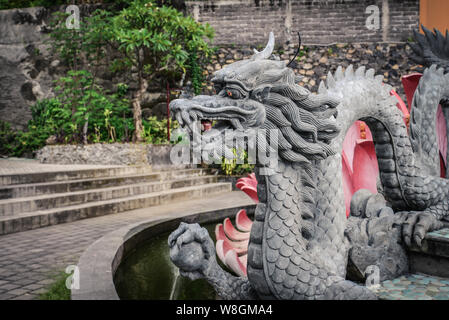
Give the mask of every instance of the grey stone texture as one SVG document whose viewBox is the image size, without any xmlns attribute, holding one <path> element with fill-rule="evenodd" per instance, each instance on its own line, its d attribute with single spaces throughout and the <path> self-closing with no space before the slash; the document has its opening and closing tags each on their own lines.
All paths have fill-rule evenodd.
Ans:
<svg viewBox="0 0 449 320">
<path fill-rule="evenodd" d="M 347 1 L 333 0 L 323 0 L 317 1 L 301 0 L 221 0 L 219 1 L 186 1 L 187 12 L 201 22 L 206 22 L 216 29 L 215 43 L 220 44 L 246 44 L 250 43 L 256 45 L 264 42 L 270 31 L 275 30 L 279 44 L 288 41 L 295 41 L 297 32 L 300 32 L 305 44 L 326 44 L 352 42 L 387 42 L 406 41 L 412 34 L 412 30 L 418 28 L 419 14 L 419 0 L 383 0 L 365 1 L 351 0 Z M 370 14 L 365 13 L 369 5 L 376 5 L 379 10 L 379 30 L 369 30 L 366 26 L 366 21 Z"/>
<path fill-rule="evenodd" d="M 409 275 L 402 276 L 396 279 L 382 282 L 379 287 L 374 289 L 380 300 L 449 300 L 449 283 L 448 279 L 438 277 L 434 277 L 423 274 L 415 274 Z"/>
<path fill-rule="evenodd" d="M 265 136 L 258 134 L 257 145 L 264 150 L 270 149 L 265 144 L 276 130 L 278 138 L 276 146 L 277 162 L 274 166 L 259 161 L 256 167 L 259 202 L 257 206 L 248 249 L 247 277 L 235 277 L 222 270 L 213 259 L 211 240 L 200 226 L 182 224 L 169 238 L 172 261 L 181 269 L 181 273 L 192 279 L 203 277 L 215 287 L 218 294 L 227 299 L 273 298 L 280 299 L 377 299 L 376 295 L 366 286 L 347 280 L 348 258 L 360 275 L 367 266 L 375 263 L 380 269 L 382 281 L 392 279 L 408 271 L 406 248 L 412 245 L 422 246 L 426 233 L 444 228 L 443 219 L 447 219 L 449 204 L 448 180 L 431 173 L 436 171 L 438 152 L 435 124 L 435 113 L 439 102 L 449 98 L 449 75 L 435 65 L 425 71 L 414 97 L 410 128 L 406 127 L 395 97 L 390 95 L 391 86 L 384 84 L 382 75 L 376 76 L 374 69 L 366 70 L 366 66 L 338 68 L 334 74 L 330 73 L 315 94 L 297 84 L 297 77 L 284 61 L 273 58 L 273 35 L 271 34 L 266 48 L 247 59 L 235 62 L 214 73 L 213 83 L 218 95 L 175 100 L 169 106 L 181 125 L 191 130 L 195 120 L 219 120 L 214 128 L 224 132 L 229 126 L 242 132 L 249 129 L 272 129 Z M 371 130 L 378 160 L 382 195 L 372 197 L 365 193 L 353 198 L 354 218 L 346 219 L 344 202 L 341 154 L 346 133 L 356 120 L 364 120 Z M 196 243 L 195 257 L 204 261 L 199 265 L 197 259 L 187 259 L 189 250 L 184 247 Z M 229 146 L 216 141 L 210 143 L 220 150 Z"/>
<path fill-rule="evenodd" d="M 41 163 L 50 164 L 64 164 L 115 165 L 122 165 L 135 166 L 150 165 L 154 168 L 175 167 L 170 158 L 170 153 L 174 145 L 156 145 L 128 143 L 96 143 L 98 144 L 80 145 L 52 145 L 46 146 L 36 152 L 36 157 Z M 187 167 L 188 165 L 180 166 L 179 167 Z"/>
</svg>

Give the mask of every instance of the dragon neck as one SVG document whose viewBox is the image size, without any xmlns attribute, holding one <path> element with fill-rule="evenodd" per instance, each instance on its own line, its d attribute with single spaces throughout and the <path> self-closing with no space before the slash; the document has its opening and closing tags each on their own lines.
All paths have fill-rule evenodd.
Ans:
<svg viewBox="0 0 449 320">
<path fill-rule="evenodd" d="M 326 287 L 323 282 L 327 278 L 329 267 L 316 261 L 316 257 L 308 249 L 308 245 L 314 234 L 314 218 L 313 214 L 315 185 L 313 179 L 315 168 L 314 164 L 302 165 L 292 163 L 280 159 L 277 168 L 273 169 L 270 175 L 262 175 L 260 167 L 256 169 L 256 174 L 258 185 L 259 204 L 257 205 L 248 248 L 248 259 L 247 272 L 250 282 L 261 298 L 294 299 L 312 298 L 323 294 Z M 299 286 L 291 286 L 299 280 L 303 284 Z"/>
</svg>

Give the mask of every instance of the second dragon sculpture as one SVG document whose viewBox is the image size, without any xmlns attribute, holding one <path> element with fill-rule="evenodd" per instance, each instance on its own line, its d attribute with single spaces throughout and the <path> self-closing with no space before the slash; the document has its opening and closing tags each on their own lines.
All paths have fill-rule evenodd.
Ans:
<svg viewBox="0 0 449 320">
<path fill-rule="evenodd" d="M 182 275 L 193 279 L 204 278 L 212 284 L 220 296 L 229 299 L 375 299 L 376 295 L 368 287 L 347 279 L 362 280 L 366 266 L 375 265 L 379 268 L 381 280 L 393 278 L 408 271 L 408 264 L 405 245 L 420 245 L 427 231 L 441 228 L 449 210 L 449 181 L 434 174 L 439 170 L 436 130 L 428 125 L 435 122 L 435 113 L 439 102 L 449 97 L 449 76 L 433 65 L 425 71 L 414 99 L 409 134 L 395 100 L 390 94 L 391 87 L 383 83 L 383 76 L 375 76 L 374 70 L 361 67 L 354 71 L 351 65 L 343 72 L 341 67 L 333 74 L 328 75 L 326 84 L 322 83 L 317 95 L 296 84 L 294 71 L 284 62 L 273 58 L 274 37 L 271 32 L 267 47 L 250 58 L 231 64 L 216 72 L 213 79 L 217 94 L 212 96 L 197 96 L 190 100 L 180 99 L 173 101 L 169 107 L 181 125 L 191 130 L 196 120 L 205 123 L 216 121 L 215 129 L 221 134 L 227 129 L 241 130 L 266 129 L 267 133 L 276 131 L 278 139 L 278 163 L 269 174 L 263 174 L 266 165 L 258 163 L 256 167 L 259 202 L 256 208 L 248 249 L 247 277 L 236 277 L 220 268 L 216 260 L 214 245 L 206 230 L 197 224 L 182 224 L 169 237 L 170 255 L 174 264 L 178 266 Z M 351 201 L 351 217 L 346 218 L 342 179 L 342 144 L 347 130 L 357 120 L 364 120 L 372 132 L 380 171 L 381 193 L 374 195 L 364 190 L 357 192 Z"/>
</svg>

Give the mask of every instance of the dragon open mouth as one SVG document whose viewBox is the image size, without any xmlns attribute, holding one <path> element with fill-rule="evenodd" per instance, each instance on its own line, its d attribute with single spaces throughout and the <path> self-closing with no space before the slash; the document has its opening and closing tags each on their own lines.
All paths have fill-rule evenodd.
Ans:
<svg viewBox="0 0 449 320">
<path fill-rule="evenodd" d="M 196 132 L 209 133 L 212 129 L 217 130 L 221 133 L 227 130 L 244 130 L 253 127 L 259 126 L 264 119 L 265 114 L 263 105 L 250 100 L 232 100 L 217 96 L 197 96 L 191 100 L 183 99 L 178 99 L 173 101 L 170 105 L 174 120 L 175 118 L 182 128 L 186 129 L 190 133 Z"/>
</svg>

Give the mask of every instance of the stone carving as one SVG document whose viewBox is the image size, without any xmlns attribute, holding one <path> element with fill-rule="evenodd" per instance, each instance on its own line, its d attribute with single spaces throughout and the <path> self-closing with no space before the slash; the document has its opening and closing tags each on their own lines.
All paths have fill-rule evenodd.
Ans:
<svg viewBox="0 0 449 320">
<path fill-rule="evenodd" d="M 449 33 L 446 32 L 446 36 L 443 36 L 441 32 L 436 29 L 433 32 L 423 26 L 424 35 L 414 30 L 414 37 L 417 43 L 409 43 L 414 53 L 411 57 L 414 61 L 427 67 L 431 67 L 432 65 L 436 65 L 441 68 L 443 68 L 445 72 L 449 72 Z"/>
<path fill-rule="evenodd" d="M 401 113 L 396 106 L 396 98 L 390 95 L 391 87 L 383 83 L 383 76 L 376 76 L 372 69 L 348 67 L 344 73 L 340 66 L 334 74 L 328 74 L 326 84 L 321 83 L 317 95 L 296 84 L 294 73 L 285 62 L 272 58 L 274 37 L 271 33 L 266 49 L 255 53 L 252 58 L 234 63 L 217 72 L 212 80 L 218 93 L 213 96 L 197 96 L 190 100 L 180 99 L 173 101 L 169 107 L 182 126 L 192 130 L 196 120 L 206 123 L 217 120 L 215 128 L 221 133 L 229 127 L 240 130 L 257 129 L 271 129 L 278 133 L 278 164 L 270 175 L 263 175 L 264 164 L 257 164 L 256 173 L 259 202 L 256 209 L 248 247 L 247 277 L 236 277 L 220 268 L 215 257 L 214 245 L 206 230 L 197 224 L 182 224 L 169 236 L 170 256 L 184 277 L 207 279 L 221 296 L 228 299 L 376 299 L 376 295 L 365 285 L 348 280 L 363 280 L 366 266 L 373 265 L 378 267 L 381 280 L 394 278 L 407 271 L 408 265 L 405 247 L 413 244 L 420 245 L 427 231 L 440 229 L 449 209 L 449 194 L 448 181 L 431 174 L 437 169 L 438 150 L 435 126 L 435 115 L 438 102 L 449 97 L 449 75 L 444 75 L 443 69 L 433 66 L 425 71 L 414 98 L 409 135 Z M 380 173 L 381 192 L 375 196 L 364 190 L 356 193 L 351 202 L 351 218 L 346 218 L 342 181 L 342 144 L 347 131 L 356 120 L 364 120 L 373 135 Z M 214 146 L 221 150 L 222 144 Z"/>
</svg>

